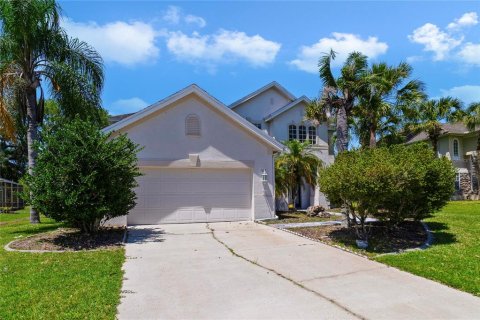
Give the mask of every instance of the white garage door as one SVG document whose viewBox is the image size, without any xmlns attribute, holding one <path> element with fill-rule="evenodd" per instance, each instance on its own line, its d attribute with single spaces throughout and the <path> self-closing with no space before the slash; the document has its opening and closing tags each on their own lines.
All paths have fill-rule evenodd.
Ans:
<svg viewBox="0 0 480 320">
<path fill-rule="evenodd" d="M 149 168 L 141 170 L 144 176 L 138 178 L 139 186 L 137 190 L 137 205 L 128 216 L 128 224 L 150 224 L 226 221 L 250 220 L 252 215 L 251 210 L 252 203 L 251 196 L 251 171 L 246 169 L 207 169 L 193 168 L 171 169 L 153 169 Z"/>
</svg>

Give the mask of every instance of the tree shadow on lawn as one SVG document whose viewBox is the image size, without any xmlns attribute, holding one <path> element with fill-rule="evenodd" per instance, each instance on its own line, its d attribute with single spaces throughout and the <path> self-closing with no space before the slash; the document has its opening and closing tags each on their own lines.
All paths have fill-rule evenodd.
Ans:
<svg viewBox="0 0 480 320">
<path fill-rule="evenodd" d="M 447 224 L 446 223 L 436 222 L 429 222 L 425 223 L 427 224 L 433 236 L 433 242 L 431 246 L 439 245 L 443 245 L 450 244 L 458 242 L 457 241 L 455 234 L 448 232 L 449 228 Z"/>
<path fill-rule="evenodd" d="M 42 224 L 44 223 L 34 225 L 30 225 L 30 224 L 20 227 L 16 228 L 15 229 L 11 231 L 7 231 L 7 233 L 12 235 L 21 234 L 26 235 L 26 236 L 44 232 L 52 231 L 58 228 L 64 226 L 62 225 L 57 223 L 51 222 L 53 223 L 48 223 Z M 12 225 L 7 225 L 10 226 L 15 227 L 15 224 L 10 224 Z M 6 228 L 8 226 L 4 226 L 6 230 Z"/>
</svg>

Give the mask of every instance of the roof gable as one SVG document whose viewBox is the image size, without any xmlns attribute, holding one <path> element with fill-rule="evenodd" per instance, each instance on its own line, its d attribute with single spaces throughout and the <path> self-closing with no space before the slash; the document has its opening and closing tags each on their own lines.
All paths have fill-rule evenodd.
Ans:
<svg viewBox="0 0 480 320">
<path fill-rule="evenodd" d="M 277 82 L 275 81 L 272 82 L 253 92 L 238 100 L 234 102 L 228 106 L 231 110 L 247 102 L 265 92 L 273 88 L 275 89 L 288 99 L 292 101 L 296 99 L 296 97 Z"/>
<path fill-rule="evenodd" d="M 204 100 L 213 107 L 213 109 L 222 114 L 236 123 L 243 129 L 274 149 L 275 150 L 280 151 L 283 149 L 283 145 L 262 131 L 227 107 L 222 103 L 195 84 L 193 84 L 159 101 L 101 130 L 104 132 L 113 132 L 121 129 L 133 124 L 150 115 L 164 109 L 173 104 L 177 101 L 189 95 L 193 94 Z"/>
<path fill-rule="evenodd" d="M 268 122 L 287 111 L 293 108 L 298 105 L 298 104 L 303 102 L 307 104 L 309 104 L 311 101 L 305 96 L 303 96 L 295 100 L 281 108 L 272 113 L 264 118 L 264 121 Z"/>
</svg>

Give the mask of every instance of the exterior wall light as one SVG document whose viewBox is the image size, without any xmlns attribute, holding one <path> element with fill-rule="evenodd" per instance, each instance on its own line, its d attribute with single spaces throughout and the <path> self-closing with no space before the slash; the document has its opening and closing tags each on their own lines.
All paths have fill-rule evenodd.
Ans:
<svg viewBox="0 0 480 320">
<path fill-rule="evenodd" d="M 268 175 L 265 169 L 262 169 L 261 174 L 262 183 L 263 182 L 268 182 L 267 179 Z"/>
</svg>

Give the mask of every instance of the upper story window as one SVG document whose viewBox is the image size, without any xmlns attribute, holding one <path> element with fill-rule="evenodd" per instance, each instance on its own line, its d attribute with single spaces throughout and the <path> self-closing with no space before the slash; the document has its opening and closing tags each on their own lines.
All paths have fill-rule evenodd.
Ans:
<svg viewBox="0 0 480 320">
<path fill-rule="evenodd" d="M 188 136 L 200 136 L 201 134 L 201 129 L 199 117 L 195 114 L 189 114 L 185 119 L 185 134 Z"/>
<path fill-rule="evenodd" d="M 293 140 L 297 139 L 297 129 L 296 125 L 289 125 L 288 130 L 289 128 L 289 140 Z"/>
<path fill-rule="evenodd" d="M 307 137 L 307 135 L 306 126 L 302 125 L 300 125 L 299 128 L 299 141 L 301 142 L 305 142 Z"/>
<path fill-rule="evenodd" d="M 316 128 L 313 126 L 309 126 L 308 131 L 309 143 L 311 144 L 315 144 L 316 142 Z"/>
<path fill-rule="evenodd" d="M 453 157 L 457 159 L 459 158 L 459 141 L 456 139 L 454 139 L 453 142 Z"/>
</svg>

